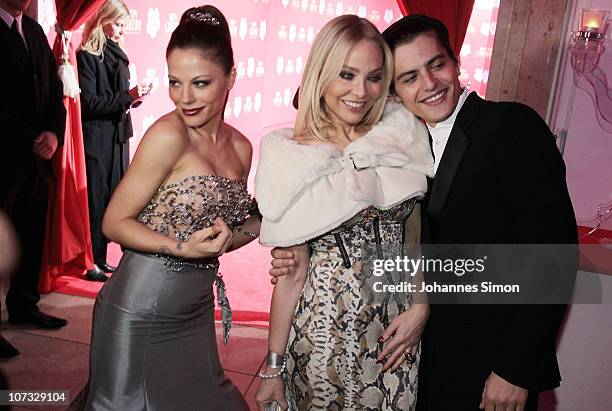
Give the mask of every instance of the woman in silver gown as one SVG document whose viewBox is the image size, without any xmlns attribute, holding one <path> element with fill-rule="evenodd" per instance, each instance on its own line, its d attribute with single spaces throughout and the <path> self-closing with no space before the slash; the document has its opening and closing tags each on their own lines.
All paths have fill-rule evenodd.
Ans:
<svg viewBox="0 0 612 411">
<path fill-rule="evenodd" d="M 300 86 L 298 113 L 294 129 L 277 130 L 262 139 L 256 182 L 256 195 L 262 218 L 260 242 L 265 246 L 293 247 L 297 263 L 294 276 L 279 277 L 273 295 L 271 309 L 268 359 L 256 397 L 261 410 L 275 400 L 283 409 L 316 410 L 415 410 L 420 336 L 428 314 L 427 302 L 407 293 L 374 295 L 372 271 L 364 266 L 377 258 L 391 258 L 403 254 L 405 244 L 418 243 L 420 223 L 417 200 L 427 191 L 426 177 L 433 173 L 433 162 L 424 125 L 401 105 L 390 102 L 383 111 L 392 74 L 391 53 L 377 29 L 367 19 L 346 15 L 334 19 L 324 26 L 313 43 Z"/>
<path fill-rule="evenodd" d="M 246 181 L 251 165 L 252 147 L 243 135 L 223 121 L 222 115 L 228 92 L 233 86 L 235 73 L 228 25 L 223 15 L 211 5 L 186 10 L 171 38 L 167 50 L 170 96 L 177 109 L 160 118 L 146 133 L 124 178 L 118 187 L 108 207 L 103 224 L 105 234 L 126 249 L 117 270 L 101 290 L 95 303 L 90 360 L 90 376 L 83 408 L 87 410 L 244 410 L 249 409 L 239 391 L 225 376 L 218 357 L 213 316 L 213 283 L 217 282 L 226 342 L 232 319 L 222 282 L 218 274 L 218 256 L 224 252 L 242 246 L 254 238 L 259 229 L 258 217 L 252 215 L 254 202 L 246 190 Z"/>
</svg>

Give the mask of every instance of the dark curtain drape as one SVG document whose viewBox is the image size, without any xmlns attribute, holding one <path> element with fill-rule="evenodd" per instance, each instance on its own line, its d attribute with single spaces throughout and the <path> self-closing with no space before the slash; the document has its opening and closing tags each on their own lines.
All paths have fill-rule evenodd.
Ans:
<svg viewBox="0 0 612 411">
<path fill-rule="evenodd" d="M 461 0 L 457 1 L 437 0 L 396 0 L 403 15 L 416 14 L 423 14 L 437 19 L 443 22 L 449 30 L 450 42 L 458 57 L 463 43 L 474 4 L 474 0 Z"/>
<path fill-rule="evenodd" d="M 51 181 L 45 243 L 39 287 L 42 292 L 50 292 L 54 287 L 55 277 L 65 274 L 81 274 L 85 270 L 93 267 L 88 210 L 86 176 L 80 104 L 78 93 L 75 97 L 64 96 L 64 102 L 67 112 L 66 129 L 63 147 L 59 148 L 54 158 L 55 178 Z M 105 0 L 55 0 L 57 13 L 57 28 L 58 34 L 55 40 L 53 51 L 59 66 L 64 60 L 64 47 L 61 31 L 74 31 L 90 18 L 98 8 L 104 4 Z M 68 48 L 67 60 L 76 72 L 76 54 L 70 41 L 66 41 Z"/>
</svg>

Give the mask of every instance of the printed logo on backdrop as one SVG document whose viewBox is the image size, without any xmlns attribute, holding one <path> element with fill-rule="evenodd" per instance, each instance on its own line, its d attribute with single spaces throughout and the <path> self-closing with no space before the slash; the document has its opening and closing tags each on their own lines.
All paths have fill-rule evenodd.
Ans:
<svg viewBox="0 0 612 411">
<path fill-rule="evenodd" d="M 179 24 L 179 17 L 177 13 L 169 13 L 168 20 L 165 24 L 164 26 L 164 30 L 167 35 L 171 34 Z"/>
<path fill-rule="evenodd" d="M 480 9 L 489 11 L 493 9 L 495 7 L 499 7 L 500 1 L 498 0 L 476 0 L 474 5 L 474 9 Z"/>
<path fill-rule="evenodd" d="M 296 59 L 295 66 L 295 70 L 296 74 L 301 74 L 303 66 L 303 58 L 300 56 L 299 55 Z"/>
<path fill-rule="evenodd" d="M 56 22 L 56 13 L 55 2 L 52 0 L 39 0 L 38 3 L 39 24 L 41 25 L 46 35 L 48 35 L 50 31 L 54 26 Z"/>
<path fill-rule="evenodd" d="M 251 26 L 248 32 L 248 37 L 251 39 L 255 39 L 258 37 L 258 33 L 259 29 L 258 28 L 258 24 L 256 21 L 252 21 L 251 24 Z"/>
<path fill-rule="evenodd" d="M 293 74 L 294 72 L 294 64 L 292 60 L 288 60 L 285 69 L 285 73 L 288 74 Z"/>
<path fill-rule="evenodd" d="M 157 74 L 157 69 L 153 68 L 149 68 L 146 70 L 146 74 L 142 79 L 141 83 L 150 84 L 152 84 L 151 93 L 155 92 L 159 87 L 160 82 L 160 78 Z"/>
<path fill-rule="evenodd" d="M 265 73 L 264 64 L 265 63 L 261 60 L 258 60 L 257 64 L 256 73 L 256 77 L 263 77 Z"/>
<path fill-rule="evenodd" d="M 253 109 L 253 106 L 252 97 L 248 96 L 245 99 L 245 104 L 244 102 L 243 110 L 244 114 L 250 113 Z"/>
<path fill-rule="evenodd" d="M 283 40 L 287 39 L 287 32 L 286 27 L 285 25 L 281 25 L 278 31 L 277 36 L 279 40 Z"/>
<path fill-rule="evenodd" d="M 295 24 L 291 24 L 289 28 L 289 32 L 288 37 L 289 41 L 292 43 L 295 41 L 296 37 L 296 26 Z"/>
<path fill-rule="evenodd" d="M 378 10 L 372 10 L 368 18 L 371 22 L 375 23 L 375 24 L 379 22 L 381 18 L 380 13 Z"/>
<path fill-rule="evenodd" d="M 163 84 L 166 87 L 164 88 L 169 88 L 168 68 L 166 63 L 165 65 L 164 63 L 164 74 L 162 78 Z"/>
<path fill-rule="evenodd" d="M 137 85 L 138 81 L 137 68 L 135 63 L 130 63 L 128 67 L 129 71 L 129 87 L 131 88 Z"/>
<path fill-rule="evenodd" d="M 317 13 L 318 8 L 318 4 L 317 0 L 312 0 L 310 6 L 309 11 L 312 13 Z"/>
<path fill-rule="evenodd" d="M 279 91 L 275 91 L 275 94 L 273 100 L 273 106 L 276 107 L 281 106 L 283 101 L 281 92 Z"/>
<path fill-rule="evenodd" d="M 238 96 L 234 98 L 234 101 L 233 114 L 235 118 L 239 118 L 240 115 L 242 110 L 242 100 L 241 96 Z"/>
<path fill-rule="evenodd" d="M 389 24 L 393 19 L 393 11 L 390 9 L 385 9 L 383 18 L 385 22 L 385 23 Z"/>
<path fill-rule="evenodd" d="M 240 39 L 243 40 L 244 40 L 247 34 L 248 28 L 248 23 L 246 18 L 241 18 L 240 21 L 239 30 L 238 34 Z"/>
<path fill-rule="evenodd" d="M 247 76 L 250 78 L 252 78 L 255 72 L 255 61 L 254 57 L 249 57 L 247 61 Z"/>
<path fill-rule="evenodd" d="M 496 24 L 491 22 L 482 22 L 481 25 L 480 29 L 480 33 L 485 36 L 494 35 L 496 28 Z"/>
<path fill-rule="evenodd" d="M 477 68 L 474 73 L 474 79 L 479 82 L 483 83 L 487 83 L 488 81 L 489 70 L 484 70 L 481 68 Z"/>
<path fill-rule="evenodd" d="M 259 26 L 259 38 L 262 43 L 265 39 L 265 37 L 267 29 L 267 24 L 266 20 L 261 20 Z"/>
<path fill-rule="evenodd" d="M 464 42 L 460 51 L 460 57 L 463 58 L 464 58 L 470 55 L 472 51 L 471 49 L 471 45 L 468 43 Z"/>
<path fill-rule="evenodd" d="M 161 26 L 160 13 L 159 8 L 149 8 L 147 14 L 147 22 L 146 27 L 147 33 L 153 40 L 157 35 Z"/>
<path fill-rule="evenodd" d="M 229 22 L 228 23 L 231 37 L 237 37 L 238 33 L 238 28 L 236 22 L 237 21 L 233 18 L 230 18 Z"/>
<path fill-rule="evenodd" d="M 142 30 L 142 21 L 138 16 L 138 11 L 135 9 L 129 9 L 130 13 L 130 19 L 127 26 L 125 30 L 127 34 L 140 34 Z"/>
<path fill-rule="evenodd" d="M 261 92 L 257 92 L 255 93 L 254 102 L 254 109 L 257 114 L 260 110 L 262 105 L 262 94 Z"/>
<path fill-rule="evenodd" d="M 227 118 L 232 117 L 239 118 L 241 114 L 246 114 L 254 112 L 258 113 L 260 111 L 262 104 L 262 93 L 258 91 L 254 96 L 248 96 L 244 97 L 244 104 L 243 101 L 243 96 L 238 96 L 234 97 L 233 102 L 233 106 L 229 100 L 224 110 L 224 116 L 227 120 Z"/>
<path fill-rule="evenodd" d="M 325 0 L 320 0 L 319 3 L 318 11 L 320 15 L 323 15 L 325 12 L 326 7 L 325 6 Z"/>
</svg>

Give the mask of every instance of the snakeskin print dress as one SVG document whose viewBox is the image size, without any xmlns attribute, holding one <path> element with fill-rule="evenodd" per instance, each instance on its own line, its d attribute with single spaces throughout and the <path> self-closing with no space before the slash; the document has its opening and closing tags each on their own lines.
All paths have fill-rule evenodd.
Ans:
<svg viewBox="0 0 612 411">
<path fill-rule="evenodd" d="M 364 282 L 361 258 L 364 244 L 374 245 L 378 249 L 398 248 L 404 241 L 404 223 L 414 208 L 416 200 L 411 199 L 384 212 L 371 207 L 361 212 L 335 230 L 310 241 L 311 255 L 308 276 L 297 305 L 288 344 L 288 390 L 299 410 L 413 410 L 416 402 L 418 361 L 411 367 L 404 361 L 398 371 L 381 373 L 382 365 L 375 362 L 383 346 L 377 340 L 393 319 L 408 308 L 409 299 L 404 303 L 393 299 L 380 302 L 369 300 L 363 290 Z"/>
<path fill-rule="evenodd" d="M 218 259 L 187 260 L 126 250 L 117 270 L 105 284 L 97 297 L 94 309 L 89 382 L 82 395 L 81 410 L 189 410 L 204 409 L 233 411 L 249 409 L 238 389 L 225 376 L 218 357 L 213 314 L 214 305 L 213 282 L 218 282 L 219 302 L 223 307 L 224 327 L 228 332 L 231 318 L 222 283 L 218 280 Z M 210 225 L 215 218 L 220 217 L 232 228 L 241 225 L 253 209 L 254 203 L 246 190 L 246 182 L 215 176 L 193 176 L 174 184 L 162 186 L 138 217 L 139 221 L 155 231 L 186 242 L 191 234 Z"/>
</svg>

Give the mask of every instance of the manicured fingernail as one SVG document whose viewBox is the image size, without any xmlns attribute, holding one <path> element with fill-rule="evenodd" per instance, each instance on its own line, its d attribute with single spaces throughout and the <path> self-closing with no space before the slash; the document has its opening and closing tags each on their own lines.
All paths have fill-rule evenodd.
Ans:
<svg viewBox="0 0 612 411">
<path fill-rule="evenodd" d="M 384 339 L 382 335 L 380 338 L 379 336 L 378 342 L 381 343 L 385 340 Z"/>
</svg>

